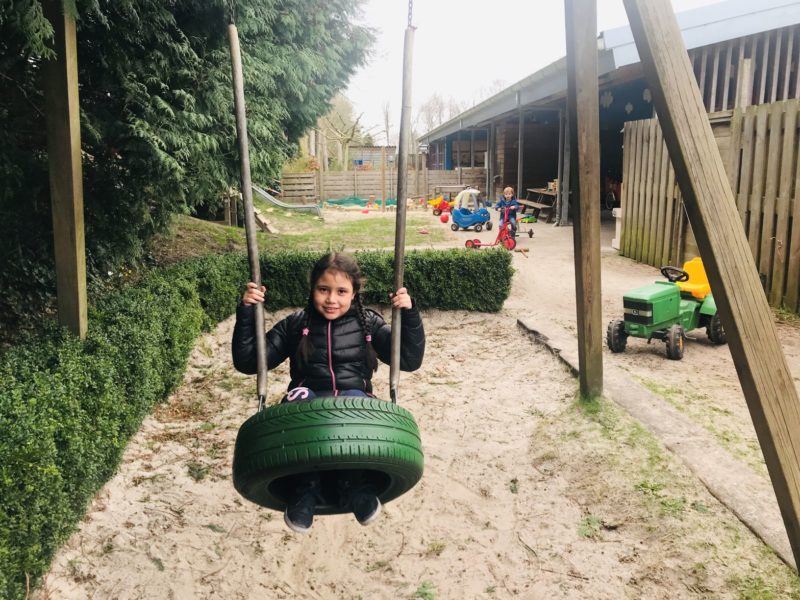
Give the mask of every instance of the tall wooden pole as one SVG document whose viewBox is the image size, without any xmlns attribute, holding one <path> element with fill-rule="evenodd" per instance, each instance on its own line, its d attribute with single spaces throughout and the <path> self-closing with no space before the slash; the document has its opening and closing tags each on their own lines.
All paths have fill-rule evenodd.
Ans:
<svg viewBox="0 0 800 600">
<path fill-rule="evenodd" d="M 256 285 L 261 286 L 261 278 L 259 256 L 257 244 L 255 217 L 253 207 L 252 187 L 249 156 L 249 148 L 246 118 L 241 56 L 237 28 L 231 22 L 228 29 L 232 68 L 234 99 L 238 143 L 240 158 L 240 172 L 244 210 L 246 238 L 251 279 Z M 259 408 L 263 408 L 267 394 L 267 355 L 263 303 L 255 304 L 255 318 L 257 361 L 257 391 Z"/>
<path fill-rule="evenodd" d="M 522 198 L 523 175 L 524 153 L 524 113 L 521 107 L 518 111 L 518 146 L 517 167 L 517 171 L 516 194 L 518 198 Z"/>
<path fill-rule="evenodd" d="M 408 175 L 407 162 L 409 150 L 408 145 L 410 130 L 411 102 L 411 81 L 414 29 L 411 24 L 411 14 L 409 9 L 409 22 L 405 32 L 404 47 L 402 101 L 400 130 L 398 143 L 396 217 L 394 268 L 394 292 L 404 286 L 404 268 L 407 192 L 407 183 Z M 392 348 L 390 366 L 390 399 L 396 403 L 400 371 L 401 313 L 401 309 L 393 308 L 392 313 L 391 338 Z"/>
<path fill-rule="evenodd" d="M 575 217 L 573 234 L 575 263 L 580 393 L 584 400 L 601 395 L 603 390 L 602 342 L 603 334 L 601 309 L 600 264 L 599 114 L 598 101 L 596 12 L 596 0 L 565 0 L 565 9 L 567 52 L 567 108 L 569 115 L 571 143 L 576 159 L 571 161 L 573 188 L 577 193 L 577 200 L 574 204 Z"/>
<path fill-rule="evenodd" d="M 381 211 L 385 212 L 387 194 L 386 196 L 386 162 L 387 158 L 386 151 L 386 146 L 382 146 L 381 149 Z"/>
<path fill-rule="evenodd" d="M 80 122 L 77 63 L 76 30 L 74 19 L 64 14 L 61 0 L 46 0 L 44 4 L 45 15 L 53 26 L 55 59 L 43 62 L 43 83 L 45 100 L 50 190 L 53 221 L 58 310 L 59 321 L 77 336 L 84 338 L 88 328 L 86 288 L 86 271 L 82 176 L 80 145 Z"/>
<path fill-rule="evenodd" d="M 676 19 L 667 0 L 624 0 L 636 44 L 653 96 L 665 140 L 725 331 L 730 349 L 776 495 L 796 563 L 800 565 L 800 445 L 796 441 L 800 426 L 800 401 L 783 353 L 771 313 L 754 264 L 729 183 L 691 67 Z"/>
</svg>

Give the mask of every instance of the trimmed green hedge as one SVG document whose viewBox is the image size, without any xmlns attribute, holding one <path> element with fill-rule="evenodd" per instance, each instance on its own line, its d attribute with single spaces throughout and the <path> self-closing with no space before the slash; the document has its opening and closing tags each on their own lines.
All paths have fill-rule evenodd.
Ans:
<svg viewBox="0 0 800 600">
<path fill-rule="evenodd" d="M 246 258 L 239 254 L 200 258 L 150 273 L 136 285 L 100 298 L 91 309 L 89 333 L 82 342 L 52 323 L 0 357 L 0 581 L 0 598 L 24 598 L 27 575 L 35 583 L 47 568 L 54 553 L 79 522 L 91 497 L 114 473 L 129 438 L 137 431 L 145 415 L 181 381 L 189 354 L 197 336 L 234 312 L 249 272 Z M 420 307 L 498 311 L 509 294 L 513 269 L 508 251 L 410 251 L 406 256 L 405 283 Z M 320 252 L 287 252 L 271 254 L 262 260 L 262 277 L 268 287 L 268 310 L 307 304 L 309 271 Z M 367 280 L 364 293 L 366 304 L 384 302 L 392 283 L 392 255 L 384 252 L 356 253 Z"/>
</svg>

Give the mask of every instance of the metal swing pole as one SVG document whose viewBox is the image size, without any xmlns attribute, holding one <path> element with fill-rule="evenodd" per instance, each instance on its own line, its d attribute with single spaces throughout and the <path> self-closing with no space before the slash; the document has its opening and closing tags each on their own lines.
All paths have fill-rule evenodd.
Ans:
<svg viewBox="0 0 800 600">
<path fill-rule="evenodd" d="M 402 101 L 399 140 L 398 144 L 396 218 L 394 262 L 394 291 L 403 287 L 407 192 L 407 178 L 408 141 L 410 126 L 411 100 L 411 74 L 414 28 L 412 24 L 412 16 L 413 0 L 409 0 L 408 17 L 408 25 L 405 33 L 404 46 Z M 397 403 L 397 391 L 399 383 L 400 367 L 401 325 L 401 308 L 392 308 L 390 378 L 390 398 L 393 403 Z"/>
<path fill-rule="evenodd" d="M 241 186 L 244 208 L 244 220 L 251 279 L 257 286 L 261 287 L 261 277 L 253 203 L 245 106 L 241 56 L 237 29 L 234 23 L 232 2 L 229 6 L 230 21 L 228 27 L 229 42 L 232 65 L 232 74 L 237 134 L 240 158 L 240 168 Z M 267 388 L 267 363 L 264 312 L 263 302 L 255 305 L 255 320 L 257 359 L 257 385 L 258 409 L 262 410 L 266 402 Z"/>
</svg>

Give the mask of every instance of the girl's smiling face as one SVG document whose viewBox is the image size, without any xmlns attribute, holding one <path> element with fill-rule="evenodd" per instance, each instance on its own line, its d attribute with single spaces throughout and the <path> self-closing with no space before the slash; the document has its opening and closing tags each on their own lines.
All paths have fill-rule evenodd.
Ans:
<svg viewBox="0 0 800 600">
<path fill-rule="evenodd" d="M 344 315 L 350 308 L 355 295 L 351 279 L 344 273 L 329 269 L 324 272 L 314 285 L 313 294 L 313 303 L 319 313 L 329 320 L 334 320 Z"/>
</svg>

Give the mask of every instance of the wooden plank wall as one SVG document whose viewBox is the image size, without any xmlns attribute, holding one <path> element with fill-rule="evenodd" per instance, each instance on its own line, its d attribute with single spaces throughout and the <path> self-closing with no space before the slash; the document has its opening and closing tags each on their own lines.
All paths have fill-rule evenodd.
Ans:
<svg viewBox="0 0 800 600">
<path fill-rule="evenodd" d="M 800 174 L 798 148 L 800 141 L 800 100 L 789 100 L 734 110 L 728 129 L 721 125 L 723 119 L 717 118 L 715 133 L 728 173 L 743 226 L 770 305 L 800 312 L 800 198 Z M 623 217 L 620 254 L 657 267 L 667 264 L 680 266 L 684 261 L 698 254 L 657 119 L 626 123 L 624 133 L 624 158 L 622 196 Z"/>
<path fill-rule="evenodd" d="M 800 98 L 800 76 L 797 66 L 800 56 L 800 26 L 792 25 L 689 50 L 689 57 L 708 113 L 733 109 L 736 103 L 736 90 L 741 86 L 740 77 L 751 78 L 746 88 L 750 90 L 747 104 L 761 104 Z M 752 72 L 740 73 L 741 60 L 745 58 L 752 60 Z"/>
<path fill-rule="evenodd" d="M 334 172 L 325 172 L 323 184 L 325 200 L 355 196 L 361 198 L 373 197 L 379 201 L 382 196 L 382 180 L 385 180 L 386 198 L 396 198 L 397 170 L 387 170 L 383 179 L 380 170 Z M 458 170 L 410 170 L 408 177 L 408 190 L 412 197 L 432 197 L 436 185 L 470 185 L 481 190 L 485 189 L 486 173 L 484 168 L 465 168 Z M 283 193 L 283 201 L 291 203 L 310 203 L 319 201 L 319 174 L 315 172 L 307 173 L 284 173 L 281 182 Z"/>
</svg>

